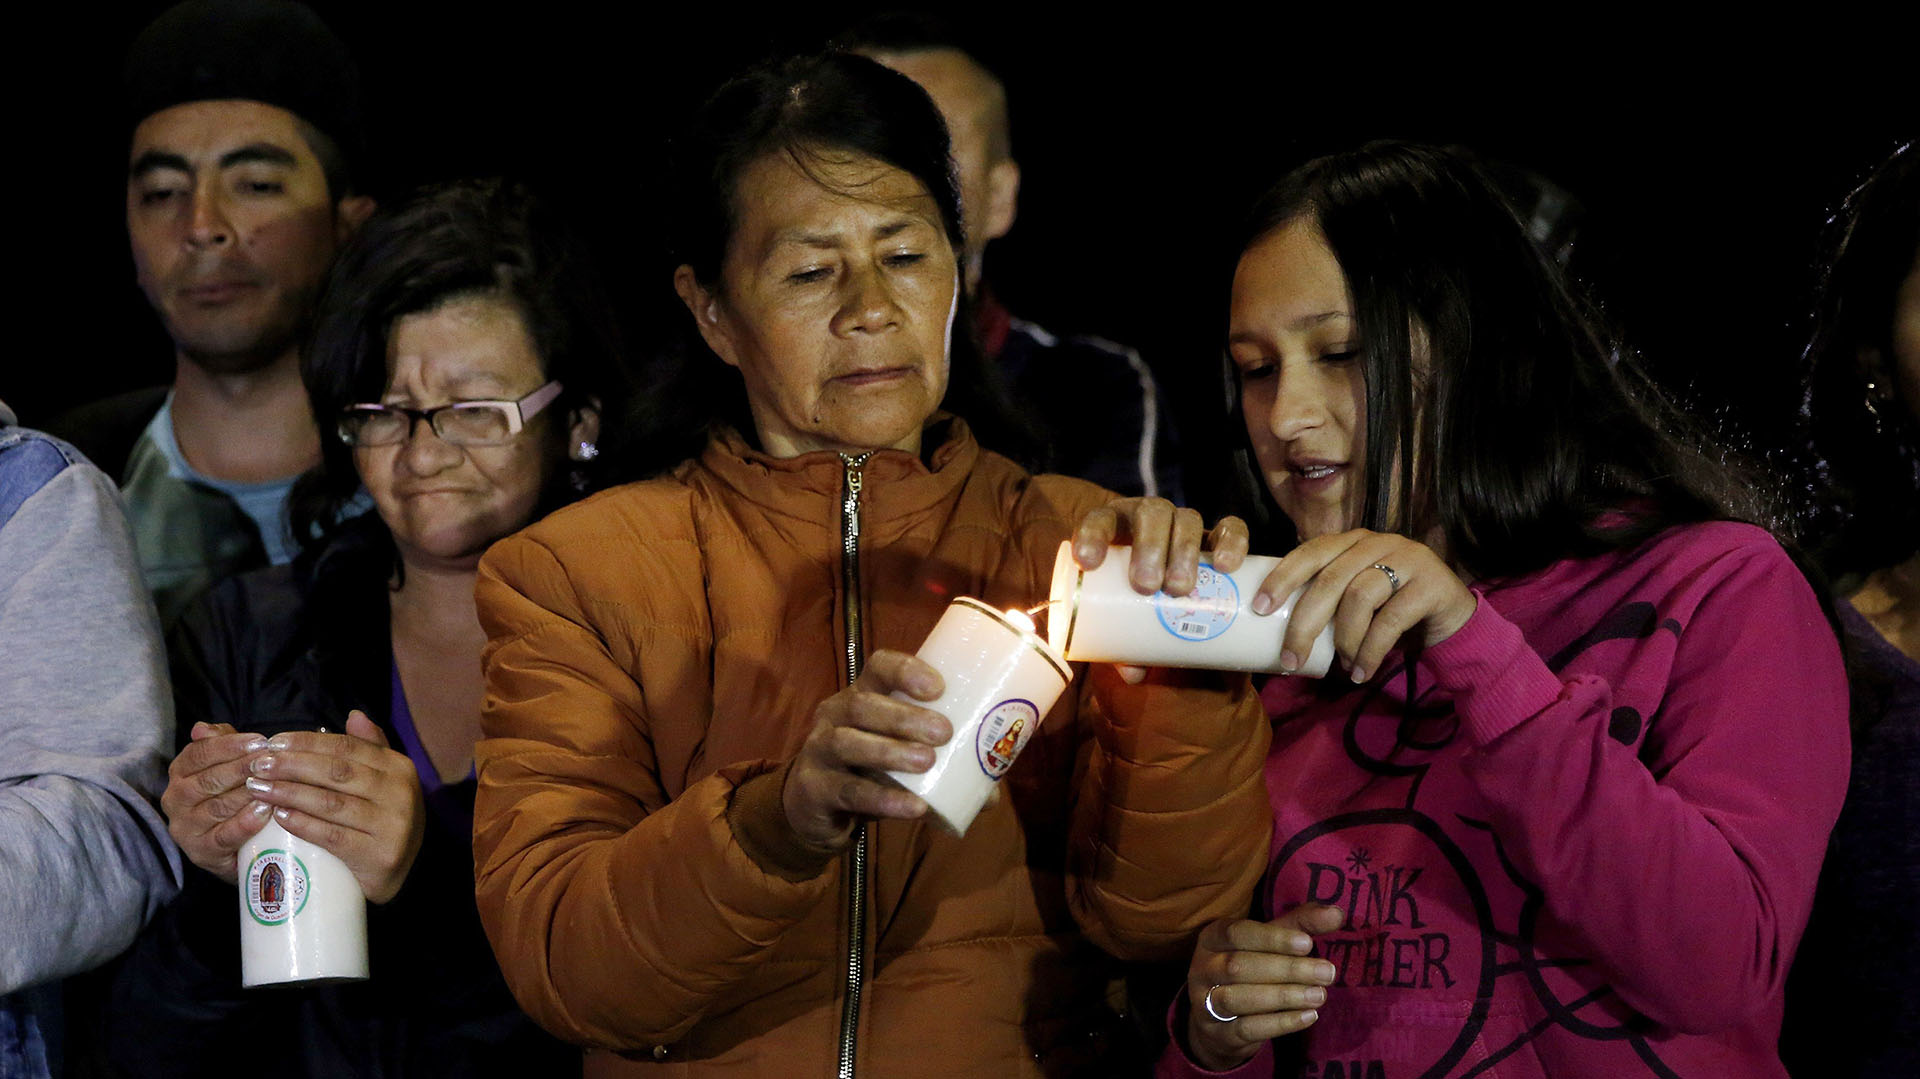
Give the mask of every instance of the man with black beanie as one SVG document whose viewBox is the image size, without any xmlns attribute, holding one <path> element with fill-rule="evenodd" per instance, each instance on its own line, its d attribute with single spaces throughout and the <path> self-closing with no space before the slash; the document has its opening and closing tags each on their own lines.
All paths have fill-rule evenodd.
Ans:
<svg viewBox="0 0 1920 1079">
<path fill-rule="evenodd" d="M 77 445 L 122 485 L 142 568 L 166 626 L 212 582 L 241 570 L 289 561 L 297 548 L 286 520 L 286 498 L 296 477 L 319 460 L 319 443 L 298 372 L 298 347 L 335 250 L 373 210 L 372 200 L 355 192 L 355 167 L 362 153 L 358 73 L 343 43 L 306 6 L 286 0 L 190 0 L 164 12 L 133 43 L 126 68 L 129 144 L 126 211 L 136 277 L 176 347 L 173 383 L 85 406 L 48 426 Z"/>
</svg>

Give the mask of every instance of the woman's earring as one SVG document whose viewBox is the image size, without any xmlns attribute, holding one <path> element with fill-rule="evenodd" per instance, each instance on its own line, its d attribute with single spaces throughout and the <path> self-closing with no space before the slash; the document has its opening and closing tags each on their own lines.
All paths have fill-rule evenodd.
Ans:
<svg viewBox="0 0 1920 1079">
<path fill-rule="evenodd" d="M 571 456 L 578 461 L 590 461 L 598 457 L 600 452 L 594 442 L 582 440 L 577 445 Z"/>
</svg>

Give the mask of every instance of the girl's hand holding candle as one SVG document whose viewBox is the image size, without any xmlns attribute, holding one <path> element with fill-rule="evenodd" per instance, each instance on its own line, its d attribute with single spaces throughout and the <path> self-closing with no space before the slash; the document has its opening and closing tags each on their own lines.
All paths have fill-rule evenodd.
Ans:
<svg viewBox="0 0 1920 1079">
<path fill-rule="evenodd" d="M 1429 546 L 1401 535 L 1355 530 L 1308 539 L 1278 561 L 1253 598 L 1254 610 L 1275 610 L 1292 592 L 1301 591 L 1283 640 L 1287 655 L 1304 657 L 1316 638 L 1331 631 L 1333 644 L 1354 682 L 1366 681 L 1405 634 L 1418 628 L 1426 645 L 1440 644 L 1466 624 L 1479 602 L 1460 577 Z"/>
</svg>

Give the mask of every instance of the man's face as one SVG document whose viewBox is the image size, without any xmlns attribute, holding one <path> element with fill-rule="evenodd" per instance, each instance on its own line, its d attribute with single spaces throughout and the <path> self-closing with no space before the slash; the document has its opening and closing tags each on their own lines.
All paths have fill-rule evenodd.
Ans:
<svg viewBox="0 0 1920 1079">
<path fill-rule="evenodd" d="M 347 223 L 336 213 L 322 169 L 292 113 L 277 107 L 245 100 L 215 100 L 176 105 L 147 117 L 133 133 L 127 187 L 127 222 L 138 283 L 162 319 L 181 356 L 214 373 L 241 373 L 265 367 L 294 347 Z"/>
<path fill-rule="evenodd" d="M 969 260 L 969 286 L 977 282 L 980 255 L 989 242 L 1007 233 L 1013 225 L 1019 172 L 1012 159 L 993 153 L 996 137 L 1004 146 L 1005 133 L 997 129 L 1004 121 L 1002 95 L 992 76 L 959 50 L 944 48 L 906 53 L 876 53 L 873 58 L 917 82 L 933 100 L 948 127 L 958 180 Z"/>
</svg>

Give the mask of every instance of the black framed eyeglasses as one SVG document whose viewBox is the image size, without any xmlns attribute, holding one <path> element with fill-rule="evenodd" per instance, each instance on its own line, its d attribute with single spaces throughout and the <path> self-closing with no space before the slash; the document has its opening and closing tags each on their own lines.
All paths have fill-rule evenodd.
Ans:
<svg viewBox="0 0 1920 1079">
<path fill-rule="evenodd" d="M 562 384 L 555 379 L 517 400 L 460 401 L 428 409 L 415 409 L 372 403 L 348 405 L 339 418 L 338 434 L 342 441 L 356 447 L 373 447 L 399 444 L 410 438 L 416 422 L 424 420 L 437 437 L 448 444 L 463 446 L 494 446 L 511 441 L 531 419 L 561 394 Z"/>
</svg>

